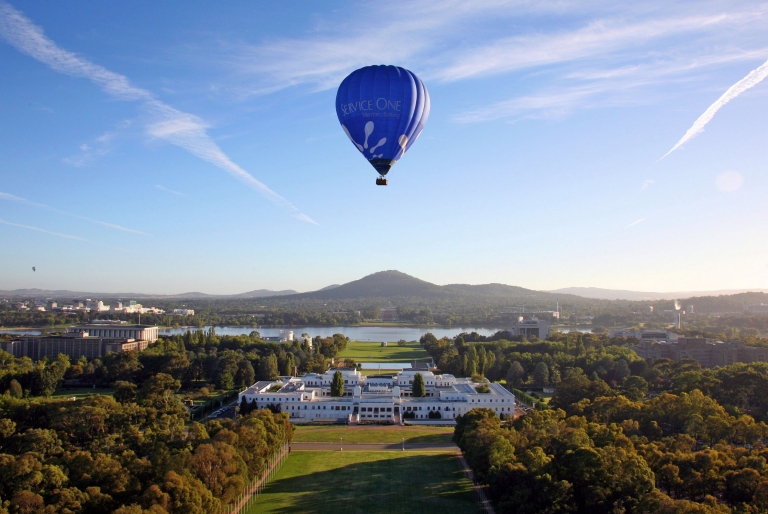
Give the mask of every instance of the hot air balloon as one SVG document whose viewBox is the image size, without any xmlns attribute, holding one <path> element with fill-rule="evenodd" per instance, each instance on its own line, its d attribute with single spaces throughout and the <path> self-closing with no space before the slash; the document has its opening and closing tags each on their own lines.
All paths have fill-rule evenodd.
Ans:
<svg viewBox="0 0 768 514">
<path fill-rule="evenodd" d="M 33 272 L 36 272 L 36 267 L 33 266 L 32 268 Z"/>
<path fill-rule="evenodd" d="M 343 130 L 352 142 L 379 174 L 376 185 L 388 185 L 385 175 L 411 146 L 420 134 L 428 118 L 430 110 L 430 99 L 425 85 L 415 74 L 401 67 L 382 65 L 375 65 L 358 69 L 346 77 L 339 87 L 336 98 L 336 111 Z"/>
</svg>

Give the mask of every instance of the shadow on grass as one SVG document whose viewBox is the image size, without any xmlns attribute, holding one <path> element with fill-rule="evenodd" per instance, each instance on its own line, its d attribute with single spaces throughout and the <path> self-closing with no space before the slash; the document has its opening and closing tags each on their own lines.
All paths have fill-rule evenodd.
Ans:
<svg viewBox="0 0 768 514">
<path fill-rule="evenodd" d="M 406 443 L 452 443 L 453 432 L 442 434 L 430 434 L 419 436 L 414 437 L 406 438 Z"/>
<path fill-rule="evenodd" d="M 292 455 L 276 480 L 269 485 L 258 503 L 251 509 L 250 513 L 267 512 L 277 514 L 313 513 L 322 514 L 376 514 L 383 513 L 454 514 L 477 513 L 478 506 L 471 491 L 471 484 L 464 476 L 456 457 L 451 454 L 406 456 L 351 463 L 330 469 L 325 465 L 322 470 L 313 471 L 310 459 L 302 462 L 300 458 L 291 463 Z M 346 454 L 334 453 L 315 454 L 318 459 L 330 459 L 331 466 L 334 459 L 352 458 L 352 452 Z"/>
</svg>

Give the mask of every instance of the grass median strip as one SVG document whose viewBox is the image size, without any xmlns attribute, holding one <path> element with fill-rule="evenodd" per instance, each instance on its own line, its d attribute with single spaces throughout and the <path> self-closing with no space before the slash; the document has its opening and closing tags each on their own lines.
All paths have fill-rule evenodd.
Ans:
<svg viewBox="0 0 768 514">
<path fill-rule="evenodd" d="M 327 442 L 338 443 L 342 437 L 345 443 L 401 443 L 404 437 L 406 443 L 450 443 L 453 433 L 453 427 L 439 428 L 404 427 L 372 428 L 347 428 L 341 427 L 298 427 L 294 434 L 293 441 L 298 442 Z"/>
</svg>

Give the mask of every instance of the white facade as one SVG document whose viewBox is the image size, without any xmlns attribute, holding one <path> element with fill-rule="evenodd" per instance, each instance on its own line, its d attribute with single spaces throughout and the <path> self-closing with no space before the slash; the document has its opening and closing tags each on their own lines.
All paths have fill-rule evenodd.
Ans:
<svg viewBox="0 0 768 514">
<path fill-rule="evenodd" d="M 451 375 L 435 375 L 430 371 L 421 372 L 425 382 L 426 396 L 418 398 L 412 397 L 412 384 L 417 370 L 402 370 L 396 377 L 373 376 L 365 377 L 357 370 L 345 369 L 341 370 L 345 385 L 343 397 L 331 397 L 330 386 L 336 370 L 330 370 L 323 374 L 308 374 L 298 378 L 286 377 L 277 381 L 259 381 L 240 393 L 239 402 L 244 397 L 260 409 L 272 407 L 289 414 L 292 422 L 299 423 L 317 420 L 333 420 L 346 422 L 401 423 L 409 420 L 420 421 L 439 419 L 449 422 L 475 408 L 491 408 L 498 415 L 512 416 L 515 409 L 515 396 L 501 385 L 491 383 L 489 393 L 477 393 L 476 385 L 468 378 L 456 378 Z M 430 418 L 430 412 L 440 412 L 439 418 Z"/>
<path fill-rule="evenodd" d="M 154 343 L 158 338 L 159 327 L 155 326 L 139 325 L 131 325 L 120 323 L 112 323 L 108 324 L 85 324 L 73 326 L 67 328 L 67 333 L 75 333 L 82 334 L 81 337 L 120 338 L 139 340 L 143 340 Z"/>
<path fill-rule="evenodd" d="M 513 325 L 511 330 L 514 335 L 518 336 L 522 336 L 528 339 L 535 336 L 539 339 L 543 340 L 549 337 L 550 332 L 549 323 L 543 320 L 538 319 L 534 317 L 530 319 L 519 319 L 518 322 Z"/>
</svg>

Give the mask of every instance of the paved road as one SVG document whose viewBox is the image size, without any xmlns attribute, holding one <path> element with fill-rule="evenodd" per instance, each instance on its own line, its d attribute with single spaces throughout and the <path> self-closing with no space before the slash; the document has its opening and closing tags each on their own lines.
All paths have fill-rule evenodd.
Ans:
<svg viewBox="0 0 768 514">
<path fill-rule="evenodd" d="M 343 447 L 337 442 L 330 443 L 326 442 L 294 442 L 290 445 L 293 451 L 339 451 L 341 447 L 345 451 L 403 451 L 403 443 L 343 443 Z M 405 451 L 437 451 L 450 452 L 457 451 L 457 447 L 452 443 L 405 443 L 404 447 Z"/>
</svg>

